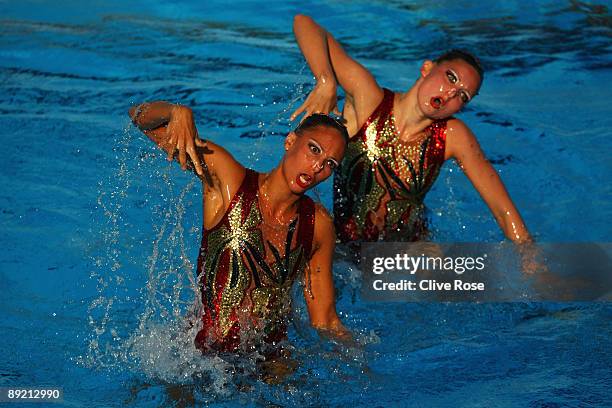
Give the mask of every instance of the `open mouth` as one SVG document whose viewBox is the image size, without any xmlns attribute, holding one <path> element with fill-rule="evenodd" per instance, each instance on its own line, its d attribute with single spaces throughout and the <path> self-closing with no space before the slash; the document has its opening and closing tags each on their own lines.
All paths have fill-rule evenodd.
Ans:
<svg viewBox="0 0 612 408">
<path fill-rule="evenodd" d="M 297 177 L 296 182 L 301 188 L 308 188 L 311 184 L 313 180 L 312 176 L 309 175 L 304 173 L 302 173 Z"/>
<path fill-rule="evenodd" d="M 432 97 L 430 101 L 430 105 L 435 109 L 440 109 L 443 105 L 444 104 L 442 99 L 439 97 Z"/>
</svg>

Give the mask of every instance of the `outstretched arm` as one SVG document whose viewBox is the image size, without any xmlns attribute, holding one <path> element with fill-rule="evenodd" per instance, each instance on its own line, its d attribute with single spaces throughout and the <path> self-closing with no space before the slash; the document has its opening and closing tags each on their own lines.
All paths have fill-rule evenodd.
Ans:
<svg viewBox="0 0 612 408">
<path fill-rule="evenodd" d="M 467 126 L 457 119 L 448 120 L 447 131 L 446 158 L 454 157 L 490 209 L 503 232 L 507 238 L 517 243 L 531 242 L 531 237 L 519 213 L 509 195 L 498 174 L 484 155 L 476 139 Z"/>
<path fill-rule="evenodd" d="M 335 233 L 333 223 L 330 216 L 324 208 L 317 205 L 315 216 L 315 229 L 313 241 L 314 251 L 309 264 L 309 269 L 305 274 L 304 293 L 312 326 L 323 332 L 341 340 L 350 340 L 351 336 L 349 331 L 344 327 L 337 314 L 335 306 L 335 298 L 332 271 L 332 261 L 335 245 Z"/>
<path fill-rule="evenodd" d="M 358 116 L 369 115 L 382 98 L 383 92 L 370 72 L 349 56 L 331 34 L 309 17 L 304 15 L 295 15 L 294 20 L 294 33 L 299 46 L 317 81 L 315 88 L 304 103 L 292 115 L 292 120 L 301 113 L 306 112 L 307 117 L 310 113 L 319 112 L 327 113 L 337 108 L 336 91 L 337 83 L 343 88 L 347 97 L 355 108 Z"/>
</svg>

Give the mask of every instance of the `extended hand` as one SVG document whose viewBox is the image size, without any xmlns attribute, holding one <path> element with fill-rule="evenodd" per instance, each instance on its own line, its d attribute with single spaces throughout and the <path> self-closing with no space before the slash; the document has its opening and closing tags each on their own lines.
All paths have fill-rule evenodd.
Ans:
<svg viewBox="0 0 612 408">
<path fill-rule="evenodd" d="M 179 162 L 183 170 L 187 170 L 187 155 L 188 155 L 198 175 L 203 176 L 201 160 L 195 147 L 206 147 L 206 142 L 200 139 L 194 122 L 193 114 L 190 108 L 183 106 L 177 105 L 172 108 L 171 117 L 166 129 L 167 141 L 162 147 L 168 154 L 168 160 L 172 161 L 177 149 Z"/>
<path fill-rule="evenodd" d="M 290 120 L 292 121 L 297 117 L 304 112 L 306 113 L 302 119 L 302 121 L 307 117 L 314 113 L 319 113 L 328 114 L 332 112 L 340 116 L 337 104 L 337 88 L 335 82 L 328 80 L 322 80 L 317 82 L 316 86 L 308 96 L 305 102 L 291 115 Z"/>
</svg>

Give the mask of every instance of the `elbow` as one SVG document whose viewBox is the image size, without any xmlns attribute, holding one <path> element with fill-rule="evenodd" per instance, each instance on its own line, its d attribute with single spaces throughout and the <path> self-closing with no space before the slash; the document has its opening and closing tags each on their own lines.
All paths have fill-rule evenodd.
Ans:
<svg viewBox="0 0 612 408">
<path fill-rule="evenodd" d="M 312 20 L 312 18 L 304 14 L 296 14 L 294 17 L 294 25 L 297 24 L 301 23 L 305 21 Z"/>
<path fill-rule="evenodd" d="M 140 105 L 135 105 L 130 107 L 128 111 L 128 114 L 131 120 L 134 125 L 138 126 L 138 118 L 141 112 L 142 108 L 142 104 L 138 104 Z"/>
<path fill-rule="evenodd" d="M 135 113 L 137 108 L 137 106 L 131 106 L 128 111 L 128 116 L 129 114 L 130 119 L 134 120 Z"/>
<path fill-rule="evenodd" d="M 310 23 L 314 23 L 314 20 L 310 17 L 306 15 L 302 14 L 297 14 L 296 16 L 295 14 L 293 21 L 293 25 L 294 31 L 305 24 Z"/>
</svg>

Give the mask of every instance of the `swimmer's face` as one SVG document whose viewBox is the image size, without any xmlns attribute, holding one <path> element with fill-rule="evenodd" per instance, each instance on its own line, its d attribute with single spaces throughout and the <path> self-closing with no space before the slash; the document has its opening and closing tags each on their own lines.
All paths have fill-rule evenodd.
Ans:
<svg viewBox="0 0 612 408">
<path fill-rule="evenodd" d="M 302 194 L 328 178 L 339 165 L 345 152 L 346 144 L 341 134 L 334 128 L 323 126 L 313 128 L 302 131 L 300 135 L 292 132 L 287 136 L 285 143 L 286 153 L 282 162 L 282 170 L 289 187 L 293 193 Z"/>
<path fill-rule="evenodd" d="M 438 63 L 426 61 L 421 68 L 422 83 L 419 87 L 417 96 L 420 109 L 430 119 L 441 119 L 449 117 L 461 110 L 477 94 L 481 84 L 481 78 L 477 71 L 465 61 L 459 59 Z"/>
</svg>

